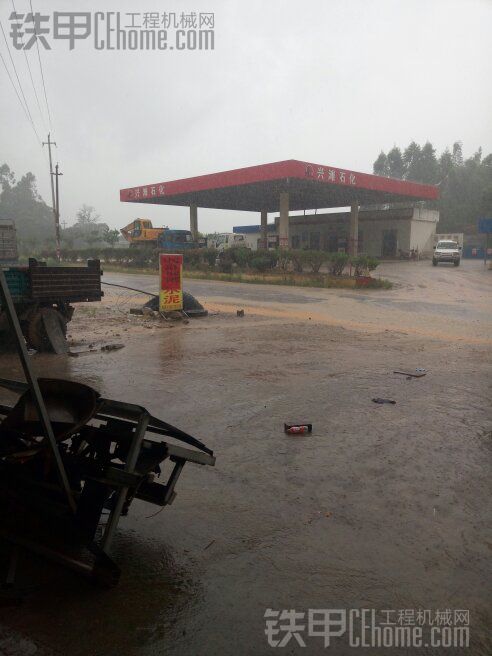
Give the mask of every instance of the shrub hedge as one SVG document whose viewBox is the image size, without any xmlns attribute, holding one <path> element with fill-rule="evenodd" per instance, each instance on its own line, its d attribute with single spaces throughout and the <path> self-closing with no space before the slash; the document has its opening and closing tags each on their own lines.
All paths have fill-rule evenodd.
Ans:
<svg viewBox="0 0 492 656">
<path fill-rule="evenodd" d="M 341 276 L 349 264 L 353 265 L 355 277 L 366 275 L 380 265 L 377 258 L 362 255 L 352 258 L 346 253 L 330 253 L 322 251 L 285 249 L 258 251 L 253 251 L 244 247 L 234 247 L 221 252 L 212 248 L 202 249 L 189 249 L 183 251 L 185 269 L 206 271 L 212 269 L 225 273 L 230 273 L 234 270 L 264 272 L 276 268 L 284 272 L 292 271 L 298 273 L 308 270 L 313 273 L 318 273 L 323 265 L 327 266 L 329 273 L 333 276 Z M 62 262 L 81 263 L 94 258 L 100 259 L 101 263 L 131 268 L 141 268 L 158 269 L 158 249 L 145 247 L 118 249 L 118 248 L 61 249 Z M 39 259 L 55 259 L 55 251 L 44 250 L 36 254 Z"/>
</svg>

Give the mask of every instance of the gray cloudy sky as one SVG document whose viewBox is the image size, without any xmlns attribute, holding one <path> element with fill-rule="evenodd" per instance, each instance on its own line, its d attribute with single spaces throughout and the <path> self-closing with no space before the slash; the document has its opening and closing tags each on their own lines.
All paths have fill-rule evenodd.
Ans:
<svg viewBox="0 0 492 656">
<path fill-rule="evenodd" d="M 95 51 L 92 39 L 78 41 L 71 52 L 66 41 L 48 39 L 53 49 L 41 52 L 52 119 L 53 136 L 59 145 L 56 155 L 63 171 L 61 201 L 62 218 L 71 224 L 81 203 L 93 205 L 110 226 L 120 227 L 138 215 L 149 216 L 157 226 L 188 227 L 187 209 L 119 203 L 119 188 L 292 158 L 371 172 L 373 162 L 380 150 L 430 140 L 439 151 L 461 139 L 467 156 L 481 145 L 486 153 L 492 151 L 492 95 L 491 0 L 285 0 L 180 0 L 79 0 L 53 2 L 33 0 L 34 10 L 48 15 L 54 11 L 185 12 L 215 12 L 215 51 Z M 36 175 L 43 198 L 50 199 L 46 157 L 22 111 L 2 66 L 0 66 L 0 162 L 6 161 L 19 176 L 30 169 Z M 200 210 L 199 227 L 202 231 L 231 230 L 234 224 L 258 222 L 256 215 Z M 11 50 L 38 130 L 44 134 L 22 51 Z M 10 29 L 11 0 L 0 0 L 0 19 L 5 30 Z M 40 76 L 34 49 L 27 53 L 37 83 Z M 28 0 L 13 0 L 18 12 L 28 12 Z M 0 34 L 0 51 L 9 64 L 5 42 Z"/>
</svg>

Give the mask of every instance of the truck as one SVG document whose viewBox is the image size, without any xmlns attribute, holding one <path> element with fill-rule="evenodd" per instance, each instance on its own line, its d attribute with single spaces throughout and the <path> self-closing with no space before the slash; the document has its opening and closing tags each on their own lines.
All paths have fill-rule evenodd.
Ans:
<svg viewBox="0 0 492 656">
<path fill-rule="evenodd" d="M 2 266 L 27 346 L 38 351 L 54 351 L 60 354 L 68 350 L 65 339 L 68 324 L 72 318 L 74 310 L 72 303 L 100 301 L 103 295 L 101 288 L 101 270 L 99 260 L 87 260 L 87 266 L 49 266 L 31 257 L 27 265 Z M 0 340 L 8 343 L 9 324 L 5 313 L 0 306 L 0 331 L 3 335 Z"/>
<path fill-rule="evenodd" d="M 151 221 L 147 219 L 138 218 L 120 230 L 125 239 L 130 242 L 130 246 L 144 246 L 146 245 L 163 250 L 178 250 L 198 248 L 198 242 L 194 241 L 191 231 L 174 229 L 167 227 L 154 228 Z"/>
<path fill-rule="evenodd" d="M 157 240 L 157 247 L 162 250 L 172 251 L 175 250 L 180 250 L 195 249 L 199 247 L 198 242 L 194 241 L 191 231 L 185 230 L 172 229 L 165 227 Z"/>
<path fill-rule="evenodd" d="M 0 220 L 0 265 L 15 264 L 18 259 L 18 255 L 15 222 L 12 220 L 4 220 Z"/>
</svg>

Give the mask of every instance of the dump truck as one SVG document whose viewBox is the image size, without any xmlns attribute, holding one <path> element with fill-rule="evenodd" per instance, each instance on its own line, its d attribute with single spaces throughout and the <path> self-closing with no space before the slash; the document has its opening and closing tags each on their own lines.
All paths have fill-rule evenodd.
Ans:
<svg viewBox="0 0 492 656">
<path fill-rule="evenodd" d="M 30 257 L 28 265 L 2 266 L 26 342 L 29 348 L 41 351 L 67 352 L 68 348 L 65 340 L 67 325 L 71 320 L 74 310 L 72 303 L 100 301 L 103 295 L 101 288 L 101 270 L 99 260 L 87 260 L 87 266 L 49 266 Z M 0 333 L 9 334 L 8 321 L 2 308 L 0 306 Z"/>
<path fill-rule="evenodd" d="M 0 265 L 4 265 L 15 264 L 18 260 L 18 251 L 17 246 L 15 222 L 11 220 L 0 220 Z"/>
</svg>

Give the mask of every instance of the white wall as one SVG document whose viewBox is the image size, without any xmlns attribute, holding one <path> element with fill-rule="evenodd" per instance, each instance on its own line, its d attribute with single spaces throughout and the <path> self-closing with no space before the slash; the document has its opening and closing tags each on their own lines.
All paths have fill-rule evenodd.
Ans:
<svg viewBox="0 0 492 656">
<path fill-rule="evenodd" d="M 421 208 L 416 208 L 414 212 L 414 217 L 411 223 L 411 234 L 410 249 L 418 250 L 422 254 L 429 254 L 433 251 L 434 237 L 436 233 L 436 227 L 439 220 L 439 212 L 435 210 L 428 210 Z"/>
</svg>

